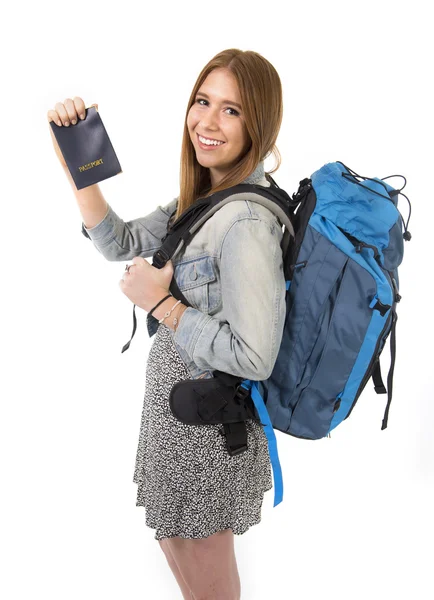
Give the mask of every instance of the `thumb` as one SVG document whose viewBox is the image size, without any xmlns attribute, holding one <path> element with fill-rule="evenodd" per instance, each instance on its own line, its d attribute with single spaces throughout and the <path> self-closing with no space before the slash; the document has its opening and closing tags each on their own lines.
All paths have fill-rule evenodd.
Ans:
<svg viewBox="0 0 434 600">
<path fill-rule="evenodd" d="M 172 264 L 170 260 L 166 262 L 166 264 L 159 270 L 163 272 L 165 278 L 167 278 L 167 281 L 172 280 L 174 273 L 173 265 Z"/>
</svg>

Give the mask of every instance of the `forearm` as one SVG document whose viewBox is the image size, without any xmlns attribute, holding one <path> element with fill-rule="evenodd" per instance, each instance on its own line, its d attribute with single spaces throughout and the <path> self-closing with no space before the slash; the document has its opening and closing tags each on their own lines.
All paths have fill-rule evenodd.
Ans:
<svg viewBox="0 0 434 600">
<path fill-rule="evenodd" d="M 283 332 L 284 318 L 284 306 L 279 302 L 276 312 L 267 313 L 264 317 L 252 322 L 244 338 L 238 337 L 227 322 L 206 314 L 192 307 L 188 307 L 183 311 L 183 316 L 175 330 L 174 341 L 183 348 L 200 369 L 218 370 L 248 379 L 262 381 L 269 377 L 276 360 Z"/>
<path fill-rule="evenodd" d="M 84 225 L 88 228 L 92 228 L 101 222 L 107 213 L 108 209 L 108 205 L 98 184 L 94 184 L 85 188 L 78 190 L 68 168 L 64 166 L 64 172 L 70 184 L 77 201 L 78 206 L 81 213 Z"/>
<path fill-rule="evenodd" d="M 109 204 L 106 215 L 93 228 L 87 228 L 82 222 L 82 233 L 91 240 L 99 252 L 109 261 L 123 261 L 132 260 L 135 256 L 150 257 L 162 246 L 162 238 L 166 234 L 169 217 L 176 208 L 177 197 L 165 206 L 160 205 L 148 215 L 125 222 Z"/>
<path fill-rule="evenodd" d="M 262 363 L 260 357 L 238 342 L 228 325 L 191 307 L 186 321 L 182 328 L 182 316 L 188 307 L 180 302 L 170 315 L 164 319 L 163 323 L 175 332 L 175 339 L 187 352 L 200 368 L 225 371 L 238 375 L 248 373 L 251 379 L 260 379 L 266 368 Z M 151 313 L 158 321 L 176 304 L 177 299 L 172 296 L 165 300 Z M 179 319 L 174 326 L 174 318 Z M 216 352 L 217 347 L 221 350 Z"/>
</svg>

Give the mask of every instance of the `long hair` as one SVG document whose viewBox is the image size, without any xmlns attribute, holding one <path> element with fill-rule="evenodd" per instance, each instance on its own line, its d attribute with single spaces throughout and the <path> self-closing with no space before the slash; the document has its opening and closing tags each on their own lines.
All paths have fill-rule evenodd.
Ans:
<svg viewBox="0 0 434 600">
<path fill-rule="evenodd" d="M 180 191 L 177 210 L 172 219 L 176 219 L 200 197 L 206 197 L 216 192 L 239 184 L 253 172 L 261 161 L 273 154 L 278 164 L 269 173 L 273 173 L 280 167 L 281 159 L 276 143 L 282 120 L 283 112 L 282 89 L 280 78 L 272 64 L 259 54 L 253 51 L 244 51 L 234 48 L 223 51 L 214 56 L 202 70 L 193 88 L 187 107 L 182 143 L 180 166 Z M 190 138 L 187 123 L 187 116 L 200 87 L 210 72 L 217 68 L 226 68 L 233 74 L 238 84 L 248 137 L 248 149 L 231 171 L 213 188 L 211 184 L 209 169 L 200 165 L 196 158 L 195 150 Z"/>
</svg>

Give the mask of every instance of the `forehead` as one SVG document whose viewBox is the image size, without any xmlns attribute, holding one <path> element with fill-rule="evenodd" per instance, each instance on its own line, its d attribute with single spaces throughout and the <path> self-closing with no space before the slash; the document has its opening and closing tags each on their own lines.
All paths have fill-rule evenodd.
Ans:
<svg viewBox="0 0 434 600">
<path fill-rule="evenodd" d="M 210 96 L 215 98 L 218 102 L 224 99 L 240 102 L 241 100 L 237 82 L 234 75 L 226 69 L 219 68 L 208 74 L 208 75 L 200 87 L 198 91 L 205 92 Z"/>
</svg>

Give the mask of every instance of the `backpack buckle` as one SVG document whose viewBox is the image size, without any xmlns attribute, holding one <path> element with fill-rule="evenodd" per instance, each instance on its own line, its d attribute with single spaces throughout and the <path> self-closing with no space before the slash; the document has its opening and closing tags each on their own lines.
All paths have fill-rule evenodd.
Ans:
<svg viewBox="0 0 434 600">
<path fill-rule="evenodd" d="M 377 301 L 375 305 L 373 307 L 374 310 L 378 310 L 380 312 L 381 316 L 385 316 L 386 312 L 392 308 L 390 307 L 392 306 L 383 304 L 378 298 Z"/>
<path fill-rule="evenodd" d="M 164 267 L 167 262 L 170 258 L 170 257 L 166 251 L 162 248 L 161 248 L 155 252 L 153 256 L 153 266 L 160 268 Z"/>
<path fill-rule="evenodd" d="M 250 398 L 250 390 L 246 388 L 240 383 L 237 388 L 236 393 L 234 398 L 240 399 L 241 401 L 245 401 L 249 396 Z"/>
<path fill-rule="evenodd" d="M 247 442 L 247 430 L 246 425 L 244 421 L 233 423 L 223 423 L 224 433 L 226 437 L 226 445 L 228 452 L 231 456 L 236 456 L 244 452 L 248 449 Z"/>
<path fill-rule="evenodd" d="M 292 201 L 298 204 L 304 197 L 309 191 L 312 187 L 312 180 L 309 178 L 305 178 L 299 182 L 299 188 L 297 192 L 292 195 Z"/>
</svg>

